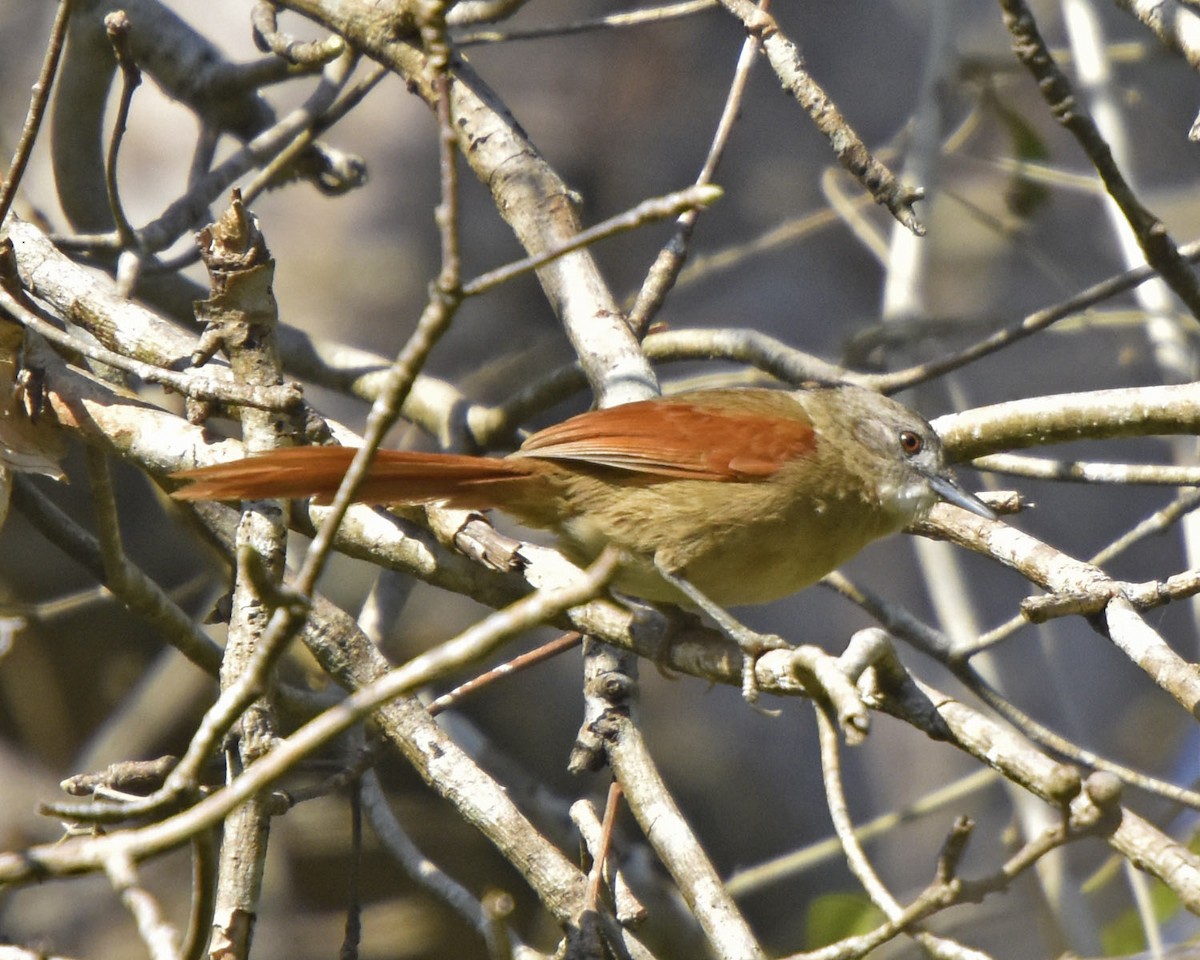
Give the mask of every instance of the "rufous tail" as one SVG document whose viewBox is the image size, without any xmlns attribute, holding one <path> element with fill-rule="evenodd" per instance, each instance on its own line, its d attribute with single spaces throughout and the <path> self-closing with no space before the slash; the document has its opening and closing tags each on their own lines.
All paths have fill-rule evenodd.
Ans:
<svg viewBox="0 0 1200 960">
<path fill-rule="evenodd" d="M 384 450 L 377 452 L 367 476 L 356 492 L 356 501 L 377 504 L 415 504 L 436 502 L 467 509 L 503 508 L 512 501 L 536 494 L 543 481 L 537 464 L 527 460 L 514 460 L 447 454 Z M 248 458 L 175 473 L 171 477 L 191 482 L 172 493 L 173 498 L 184 500 L 227 500 L 313 497 L 319 502 L 329 502 L 336 492 L 357 450 L 349 447 L 323 446 L 287 448 Z"/>
</svg>

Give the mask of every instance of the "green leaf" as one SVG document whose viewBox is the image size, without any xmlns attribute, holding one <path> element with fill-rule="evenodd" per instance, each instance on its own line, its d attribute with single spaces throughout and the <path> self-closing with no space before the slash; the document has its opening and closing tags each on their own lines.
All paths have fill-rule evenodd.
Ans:
<svg viewBox="0 0 1200 960">
<path fill-rule="evenodd" d="M 885 921 L 885 917 L 864 893 L 835 892 L 819 897 L 810 904 L 805 923 L 807 950 L 817 949 L 847 937 L 868 933 Z"/>
<path fill-rule="evenodd" d="M 1006 128 L 1015 157 L 1022 161 L 1044 161 L 1050 158 L 1049 148 L 1033 126 L 1026 121 L 1020 114 L 1004 105 L 997 97 L 991 96 L 990 104 Z M 1049 190 L 1043 185 L 1023 176 L 1018 172 L 1010 178 L 1005 194 L 1006 205 L 1013 214 L 1026 219 L 1049 199 Z"/>
</svg>

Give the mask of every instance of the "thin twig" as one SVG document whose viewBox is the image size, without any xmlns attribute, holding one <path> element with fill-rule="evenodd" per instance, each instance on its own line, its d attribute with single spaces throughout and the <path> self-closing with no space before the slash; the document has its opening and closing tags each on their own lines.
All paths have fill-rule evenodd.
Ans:
<svg viewBox="0 0 1200 960">
<path fill-rule="evenodd" d="M 740 912 L 724 888 L 709 858 L 688 826 L 656 768 L 636 727 L 625 718 L 614 715 L 607 743 L 610 763 L 639 825 L 678 887 L 704 931 L 713 953 L 723 960 L 763 960 L 765 953 Z"/>
<path fill-rule="evenodd" d="M 924 198 L 922 189 L 906 187 L 872 153 L 842 115 L 832 100 L 809 73 L 795 44 L 783 34 L 774 18 L 760 9 L 750 0 L 721 0 L 722 5 L 741 21 L 748 32 L 760 38 L 764 52 L 784 87 L 803 107 L 821 132 L 830 142 L 840 162 L 880 204 L 884 205 L 899 222 L 917 235 L 923 234 L 925 229 L 915 214 L 912 204 Z"/>
<path fill-rule="evenodd" d="M 282 577 L 287 545 L 287 523 L 279 503 L 255 501 L 244 503 L 236 535 L 236 564 L 227 637 L 220 673 L 220 702 L 227 707 L 221 722 L 210 727 L 213 733 L 236 718 L 237 730 L 224 744 L 228 780 L 269 754 L 278 731 L 272 667 L 285 648 L 282 638 L 274 643 L 266 637 L 272 615 L 274 583 Z M 236 190 L 226 211 L 198 235 L 201 256 L 210 279 L 210 297 L 196 304 L 196 316 L 206 322 L 206 338 L 224 346 L 235 378 L 253 387 L 275 386 L 283 379 L 275 336 L 279 312 L 271 288 L 275 265 L 257 223 Z M 212 936 L 224 954 L 244 960 L 250 953 L 254 925 L 247 921 L 259 913 L 272 818 L 267 796 L 257 795 L 230 813 L 222 824 Z M 251 452 L 268 451 L 290 443 L 294 426 L 284 414 L 244 407 L 240 412 L 244 443 Z M 199 759 L 195 742 L 188 759 Z"/>
<path fill-rule="evenodd" d="M 430 702 L 427 708 L 431 716 L 456 707 L 463 699 L 497 681 L 541 663 L 579 645 L 583 636 L 577 632 L 570 632 L 531 651 L 516 657 L 461 684 Z"/>
<path fill-rule="evenodd" d="M 947 785 L 931 791 L 906 807 L 891 810 L 855 827 L 854 834 L 859 843 L 888 834 L 903 824 L 923 818 L 952 804 L 957 804 L 997 783 L 999 775 L 993 770 L 985 768 L 966 775 Z M 794 877 L 837 858 L 843 851 L 842 842 L 834 835 L 751 867 L 737 870 L 726 879 L 726 887 L 734 897 L 748 896 L 784 879 Z"/>
<path fill-rule="evenodd" d="M 692 207 L 678 217 L 673 235 L 661 249 L 640 287 L 628 317 L 631 327 L 640 340 L 644 337 L 668 292 L 673 288 L 686 261 L 691 237 L 700 212 L 699 207 Z M 733 76 L 709 151 L 695 182 L 697 188 L 710 184 L 727 145 L 740 110 L 751 71 L 760 49 L 760 39 L 751 34 L 743 42 Z M 769 0 L 760 0 L 760 9 L 766 10 Z"/>
<path fill-rule="evenodd" d="M 190 910 L 187 930 L 179 952 L 179 960 L 200 960 L 209 941 L 214 908 L 217 866 L 216 845 L 216 829 L 198 831 L 191 841 L 192 871 Z"/>
<path fill-rule="evenodd" d="M 1145 538 L 1161 534 L 1182 517 L 1200 507 L 1200 491 L 1189 491 L 1182 494 L 1169 504 L 1143 520 L 1088 559 L 1088 563 L 1097 566 L 1102 566 Z M 1025 610 L 1020 614 L 982 634 L 971 644 L 957 646 L 954 651 L 955 656 L 968 659 L 976 653 L 1002 642 L 1031 622 Z M 1163 603 L 1172 598 L 1170 592 L 1163 589 L 1164 585 L 1155 583 L 1153 591 L 1153 606 Z M 1150 605 L 1143 605 L 1131 592 L 1131 597 L 1144 610 Z"/>
<path fill-rule="evenodd" d="M 127 563 L 121 540 L 115 491 L 106 454 L 97 448 L 87 447 L 88 464 L 97 529 L 99 534 L 98 541 L 105 574 L 104 581 L 115 594 L 119 595 L 128 589 L 123 579 Z"/>
<path fill-rule="evenodd" d="M 533 257 L 553 248 L 580 229 L 573 195 L 483 79 L 468 64 L 456 58 L 447 84 L 461 158 L 492 193 L 496 208 L 512 228 L 522 246 Z M 548 263 L 538 273 L 538 279 L 582 364 L 600 406 L 646 398 L 656 391 L 657 381 L 589 251 L 579 250 Z M 382 8 L 367 10 L 313 0 L 286 0 L 285 6 L 312 18 L 346 37 L 350 44 L 379 62 L 389 64 L 432 109 L 444 100 L 432 81 L 437 75 L 419 44 L 393 42 L 394 14 Z"/>
<path fill-rule="evenodd" d="M 886 600 L 872 590 L 851 581 L 841 574 L 831 574 L 821 582 L 868 612 L 891 633 L 946 666 L 1008 721 L 1033 741 L 1081 765 L 1110 772 L 1124 782 L 1191 807 L 1200 805 L 1200 794 L 1107 759 L 1059 734 L 1028 716 L 1000 693 L 994 690 L 966 661 L 975 651 L 975 647 L 955 646 L 944 633 L 925 623 L 899 604 Z M 1029 622 L 1021 617 L 1022 626 Z"/>
<path fill-rule="evenodd" d="M 1184 516 L 1200 507 L 1200 491 L 1190 490 L 1181 493 L 1170 503 L 1141 521 L 1120 537 L 1115 538 L 1110 544 L 1089 558 L 1089 562 L 1099 566 L 1103 566 L 1138 542 L 1145 539 L 1162 533 Z"/>
<path fill-rule="evenodd" d="M 872 901 L 894 925 L 891 934 L 910 933 L 930 956 L 942 958 L 962 957 L 964 948 L 952 941 L 912 927 L 903 922 L 904 910 L 879 877 L 861 845 L 851 820 L 842 782 L 838 728 L 835 719 L 824 709 L 818 705 L 816 709 L 821 760 L 827 807 L 850 869 Z"/>
<path fill-rule="evenodd" d="M 485 657 L 513 635 L 554 618 L 560 611 L 587 601 L 603 589 L 615 570 L 617 555 L 609 550 L 579 578 L 562 589 L 534 592 L 507 608 L 493 613 L 444 645 L 454 651 L 451 655 L 434 659 L 419 658 L 382 675 L 302 726 L 224 788 L 168 819 L 143 827 L 27 849 L 20 854 L 0 853 L 0 883 L 98 869 L 116 854 L 126 854 L 135 861 L 176 846 L 207 827 L 217 824 L 232 810 L 295 768 L 301 759 L 361 722 L 375 709 L 440 678 L 446 669 L 456 669 Z"/>
<path fill-rule="evenodd" d="M 115 597 L 131 611 L 147 620 L 165 639 L 191 661 L 211 675 L 216 676 L 221 656 L 221 649 L 147 574 L 123 557 L 123 568 L 116 583 L 107 585 Z M 27 478 L 18 476 L 14 485 L 14 504 L 37 529 L 68 556 L 86 568 L 100 582 L 107 582 L 107 561 L 97 540 L 72 520 Z"/>
<path fill-rule="evenodd" d="M 596 845 L 591 851 L 593 861 L 590 873 L 584 909 L 597 912 L 600 902 L 600 892 L 605 877 L 609 870 L 609 858 L 612 854 L 613 838 L 617 816 L 621 808 L 622 789 L 619 781 L 614 780 L 609 786 L 602 825 Z"/>
<path fill-rule="evenodd" d="M 243 189 L 243 197 L 249 202 L 266 190 L 274 186 L 288 174 L 294 164 L 315 141 L 317 137 L 335 124 L 364 99 L 390 72 L 384 67 L 377 65 L 364 77 L 360 80 L 316 119 L 312 125 L 301 130 Z M 360 183 L 366 179 L 366 168 L 360 164 L 357 170 L 348 170 L 345 178 L 348 184 L 356 179 Z M 352 168 L 355 162 L 349 159 L 348 164 Z"/>
<path fill-rule="evenodd" d="M 480 295 L 511 279 L 536 270 L 558 258 L 599 241 L 639 228 L 646 224 L 678 215 L 681 210 L 694 210 L 715 203 L 724 193 L 719 187 L 699 184 L 664 196 L 643 201 L 633 208 L 577 233 L 561 243 L 534 257 L 528 257 L 481 275 L 463 284 L 462 293 L 463 297 Z"/>
<path fill-rule="evenodd" d="M 1066 318 L 1159 276 L 1154 266 L 1145 265 L 1103 280 L 1058 303 L 1034 312 L 1015 324 L 997 331 L 961 350 L 949 353 L 933 360 L 872 378 L 872 386 L 886 393 L 897 392 L 956 369 L 1028 337 Z M 1188 262 L 1200 261 L 1200 241 L 1193 241 L 1179 248 L 1179 257 Z"/>
<path fill-rule="evenodd" d="M 32 89 L 30 103 L 16 148 L 0 189 L 0 224 L 5 221 L 24 173 L 41 125 L 61 55 L 71 7 L 71 0 L 60 0 L 39 74 Z"/>
<path fill-rule="evenodd" d="M 1200 466 L 1190 465 L 1113 463 L 1057 460 L 1012 454 L 994 454 L 977 458 L 970 463 L 972 467 L 990 472 L 1036 479 L 1097 484 L 1191 486 L 1200 485 Z"/>
<path fill-rule="evenodd" d="M 1129 12 L 1154 33 L 1165 47 L 1183 57 L 1193 70 L 1200 69 L 1200 18 L 1195 3 L 1175 0 L 1116 0 L 1116 5 Z M 1189 132 L 1189 139 L 1195 141 L 1200 139 L 1200 117 Z"/>
<path fill-rule="evenodd" d="M 354 493 L 365 476 L 375 452 L 398 416 L 404 400 L 421 366 L 436 342 L 448 328 L 462 299 L 457 233 L 457 177 L 455 161 L 456 142 L 450 116 L 449 82 L 444 60 L 437 79 L 443 94 L 438 100 L 440 169 L 442 176 L 442 197 L 436 215 L 442 243 L 442 263 L 438 278 L 431 288 L 431 297 L 412 335 L 401 350 L 388 372 L 384 385 L 368 416 L 362 442 L 330 506 L 324 523 L 311 544 L 296 578 L 295 588 L 302 594 L 311 594 L 332 548 L 337 529 L 354 498 Z M 281 628 L 291 625 L 281 621 Z"/>
<path fill-rule="evenodd" d="M 152 960 L 177 960 L 179 953 L 179 933 L 167 920 L 159 904 L 147 890 L 139 884 L 132 859 L 119 852 L 104 862 L 105 870 L 111 883 L 135 921 L 137 929 Z"/>
<path fill-rule="evenodd" d="M 205 216 L 211 203 L 231 187 L 238 177 L 272 158 L 327 110 L 348 78 L 355 58 L 347 53 L 327 67 L 318 86 L 303 105 L 257 136 L 211 171 L 186 194 L 170 204 L 160 216 L 137 232 L 139 248 L 148 253 L 157 252 L 172 244 L 181 234 L 194 227 L 198 219 Z"/>
<path fill-rule="evenodd" d="M 149 383 L 156 383 L 187 397 L 270 411 L 284 411 L 295 409 L 302 401 L 303 396 L 298 384 L 246 385 L 231 379 L 227 381 L 195 374 L 185 374 L 157 367 L 71 335 L 57 328 L 20 303 L 0 286 L 0 308 L 23 326 L 65 350 L 133 375 Z"/>
<path fill-rule="evenodd" d="M 300 41 L 289 34 L 278 30 L 275 4 L 266 0 L 260 0 L 254 4 L 251 13 L 252 35 L 257 47 L 264 52 L 270 52 L 290 63 L 311 66 L 322 65 L 335 59 L 345 51 L 345 40 L 339 36 L 332 35 L 318 41 Z"/>
<path fill-rule="evenodd" d="M 1101 602 L 1101 610 L 1095 616 L 1096 629 L 1189 713 L 1200 707 L 1200 668 L 1181 657 L 1136 611 L 1122 592 L 1120 586 L 1097 567 L 1080 561 L 1025 533 L 995 520 L 985 520 L 948 506 L 936 506 L 928 518 L 912 525 L 911 529 L 926 536 L 950 541 L 982 553 L 1011 568 L 1043 589 L 1056 593 L 1093 595 Z"/>
<path fill-rule="evenodd" d="M 647 24 L 656 24 L 714 9 L 718 6 L 717 0 L 686 0 L 680 2 L 550 26 L 502 31 L 479 31 L 455 36 L 455 47 L 465 48 L 474 45 L 501 43 L 523 40 L 562 36 L 596 30 L 639 26 Z"/>
<path fill-rule="evenodd" d="M 118 104 L 105 161 L 105 183 L 110 208 L 119 242 L 122 247 L 130 247 L 136 243 L 135 232 L 125 213 L 120 197 L 117 172 L 119 154 L 126 130 L 133 95 L 141 82 L 141 72 L 133 58 L 128 46 L 129 20 L 123 9 L 105 15 L 104 21 L 105 28 L 121 73 L 122 82 Z"/>
<path fill-rule="evenodd" d="M 1127 182 L 1095 122 L 1074 92 L 1068 79 L 1055 63 L 1039 32 L 1035 18 L 1024 0 L 1000 0 L 1005 23 L 1012 35 L 1014 53 L 1034 78 L 1055 119 L 1073 135 L 1104 182 L 1109 194 L 1120 208 L 1135 235 L 1147 261 L 1185 304 L 1195 318 L 1200 319 L 1200 286 L 1162 220 L 1145 207 Z"/>
<path fill-rule="evenodd" d="M 375 833 L 387 854 L 396 861 L 409 877 L 438 900 L 450 908 L 483 936 L 486 924 L 483 907 L 471 892 L 429 859 L 412 839 L 392 811 L 375 770 L 368 770 L 363 776 L 361 783 L 361 794 L 364 811 Z"/>
<path fill-rule="evenodd" d="M 939 736 L 1002 773 L 1005 777 L 1061 810 L 1070 807 L 1073 824 L 1091 819 L 1087 809 L 1093 791 L 1092 780 L 1109 775 L 1097 773 L 1088 778 L 1086 791 L 1078 768 L 1050 759 L 1005 725 L 969 707 L 953 697 L 917 681 L 931 702 L 937 704 L 937 715 L 946 729 Z M 1200 859 L 1185 848 L 1123 805 L 1109 821 L 1104 836 L 1109 845 L 1164 882 L 1179 895 L 1191 912 L 1200 912 Z M 928 728 L 921 717 L 899 709 L 882 689 L 878 707 Z M 1109 814 L 1120 782 L 1110 776 L 1114 789 L 1107 789 L 1101 801 Z"/>
</svg>

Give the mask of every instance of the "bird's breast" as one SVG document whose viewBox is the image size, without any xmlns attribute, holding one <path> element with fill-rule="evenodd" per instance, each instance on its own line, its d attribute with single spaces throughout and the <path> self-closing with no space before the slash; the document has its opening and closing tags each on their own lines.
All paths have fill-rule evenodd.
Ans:
<svg viewBox="0 0 1200 960">
<path fill-rule="evenodd" d="M 683 480 L 634 485 L 579 483 L 570 492 L 574 508 L 556 527 L 565 551 L 580 563 L 593 559 L 611 542 L 628 557 L 614 584 L 619 591 L 651 600 L 680 601 L 680 597 L 656 572 L 657 565 L 684 577 L 720 605 L 731 606 L 769 602 L 801 590 L 845 562 L 868 543 L 901 528 L 908 520 L 881 505 L 876 495 L 856 488 L 838 490 L 798 488 L 794 477 L 785 475 L 743 483 Z"/>
</svg>

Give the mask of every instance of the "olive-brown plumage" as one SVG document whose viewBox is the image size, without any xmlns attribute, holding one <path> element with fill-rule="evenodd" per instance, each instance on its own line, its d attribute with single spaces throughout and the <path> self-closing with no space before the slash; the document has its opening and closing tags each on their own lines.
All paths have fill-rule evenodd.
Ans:
<svg viewBox="0 0 1200 960">
<path fill-rule="evenodd" d="M 463 508 L 498 508 L 525 525 L 554 531 L 568 554 L 581 563 L 595 558 L 607 543 L 621 548 L 624 558 L 614 585 L 619 591 L 652 600 L 679 600 L 679 590 L 662 580 L 661 571 L 683 578 L 720 606 L 766 602 L 802 589 L 843 563 L 873 540 L 900 530 L 941 498 L 987 516 L 988 508 L 962 489 L 944 464 L 939 438 L 924 419 L 899 403 L 862 388 L 841 386 L 785 391 L 742 389 L 698 391 L 587 412 L 534 434 L 516 451 L 503 459 L 380 450 L 356 498 L 364 502 L 398 504 L 440 502 Z M 356 451 L 340 447 L 295 448 L 176 474 L 192 482 L 173 494 L 180 499 L 331 498 Z"/>
</svg>

